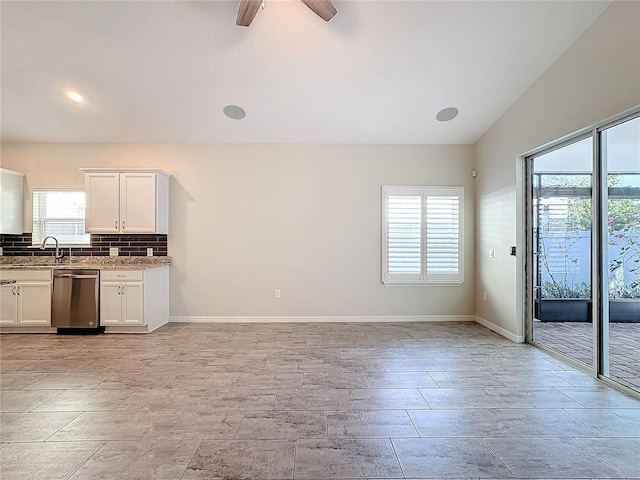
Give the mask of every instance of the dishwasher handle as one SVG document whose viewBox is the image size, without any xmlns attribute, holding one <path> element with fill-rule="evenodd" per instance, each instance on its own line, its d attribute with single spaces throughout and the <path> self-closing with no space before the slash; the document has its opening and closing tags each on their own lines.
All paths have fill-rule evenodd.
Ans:
<svg viewBox="0 0 640 480">
<path fill-rule="evenodd" d="M 77 274 L 69 273 L 57 274 L 53 275 L 57 278 L 64 278 L 85 279 L 97 279 L 99 275 L 95 274 Z"/>
<path fill-rule="evenodd" d="M 95 275 L 81 275 L 69 274 L 65 274 L 63 275 L 56 275 L 56 278 L 65 278 L 84 279 L 93 279 L 98 277 Z"/>
</svg>

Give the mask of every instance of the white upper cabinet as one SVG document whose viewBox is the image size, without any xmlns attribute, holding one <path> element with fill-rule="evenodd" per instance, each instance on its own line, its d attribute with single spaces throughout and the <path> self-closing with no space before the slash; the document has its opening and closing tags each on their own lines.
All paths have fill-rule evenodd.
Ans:
<svg viewBox="0 0 640 480">
<path fill-rule="evenodd" d="M 101 173 L 96 172 L 94 173 L 85 173 L 85 191 L 86 195 L 85 226 L 85 231 L 89 233 L 116 233 L 120 232 L 120 173 L 107 172 Z"/>
<path fill-rule="evenodd" d="M 156 233 L 157 225 L 157 217 L 156 213 L 158 208 L 156 195 L 157 183 L 157 174 L 151 173 L 123 173 L 120 177 L 120 204 L 121 208 L 120 215 L 122 232 L 131 231 L 138 233 Z M 152 203 L 147 200 L 151 198 L 155 199 Z"/>
<path fill-rule="evenodd" d="M 23 225 L 24 203 L 23 193 L 24 185 L 24 174 L 10 170 L 0 168 L 0 234 L 22 234 L 24 231 Z"/>
<path fill-rule="evenodd" d="M 138 169 L 117 170 L 105 169 L 82 169 L 85 173 L 86 208 L 85 223 L 85 230 L 89 233 L 147 233 L 168 234 L 168 188 L 169 174 L 160 170 Z"/>
</svg>

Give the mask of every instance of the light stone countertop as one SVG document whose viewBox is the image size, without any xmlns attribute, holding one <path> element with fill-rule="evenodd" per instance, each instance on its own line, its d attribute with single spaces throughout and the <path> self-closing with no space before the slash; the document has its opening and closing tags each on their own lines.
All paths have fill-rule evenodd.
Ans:
<svg viewBox="0 0 640 480">
<path fill-rule="evenodd" d="M 171 265 L 173 257 L 163 256 L 148 257 L 146 256 L 120 256 L 116 257 L 106 256 L 74 256 L 69 264 L 69 257 L 63 257 L 60 263 L 55 263 L 55 259 L 51 256 L 4 256 L 0 258 L 0 270 L 40 269 L 44 270 L 49 269 L 66 269 L 89 268 L 104 270 L 141 270 Z"/>
</svg>

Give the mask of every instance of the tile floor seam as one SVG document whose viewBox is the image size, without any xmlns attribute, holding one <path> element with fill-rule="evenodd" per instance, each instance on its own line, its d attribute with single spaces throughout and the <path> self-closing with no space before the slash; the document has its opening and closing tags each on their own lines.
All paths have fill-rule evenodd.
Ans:
<svg viewBox="0 0 640 480">
<path fill-rule="evenodd" d="M 422 436 L 413 419 L 410 414 L 410 410 L 408 409 L 404 409 L 406 410 L 403 410 L 409 419 L 409 420 L 417 435 L 417 438 L 422 438 Z"/>
<path fill-rule="evenodd" d="M 586 445 L 585 444 L 581 442 L 579 438 L 574 438 L 575 441 L 601 461 L 607 465 L 613 470 L 619 474 L 621 479 L 622 478 L 624 479 L 629 478 L 621 472 L 614 466 L 612 465 L 599 455 Z"/>
<path fill-rule="evenodd" d="M 562 408 L 563 411 L 572 418 L 576 420 L 578 422 L 583 425 L 594 433 L 594 434 L 598 436 L 594 438 L 604 438 L 604 436 L 594 428 L 592 427 L 591 427 L 580 419 L 571 414 L 566 408 Z"/>
<path fill-rule="evenodd" d="M 197 447 L 189 460 L 186 464 L 185 468 L 183 472 L 180 476 L 180 479 L 182 479 L 186 473 L 189 468 L 189 466 L 192 462 L 200 448 L 204 440 L 200 440 Z"/>
<path fill-rule="evenodd" d="M 42 442 L 44 443 L 48 441 L 59 432 L 67 426 L 78 418 L 84 413 L 86 412 L 82 411 L 78 411 L 77 414 L 64 425 L 50 435 L 45 439 Z"/>
<path fill-rule="evenodd" d="M 435 378 L 431 375 L 431 372 L 426 372 L 426 373 L 431 379 L 434 383 L 437 388 L 442 388 L 438 383 Z M 425 400 L 426 402 L 426 399 Z"/>
<path fill-rule="evenodd" d="M 402 478 L 407 478 L 406 474 L 403 467 L 399 457 L 395 446 L 393 440 L 393 438 L 390 438 L 389 440 L 397 462 L 399 467 L 402 474 Z"/>
<path fill-rule="evenodd" d="M 105 447 L 108 442 L 109 441 L 103 441 L 101 447 L 97 448 L 95 452 L 80 465 L 79 465 L 77 469 L 72 472 L 67 478 L 67 480 L 71 480 L 74 475 L 88 462 L 103 448 Z"/>
<path fill-rule="evenodd" d="M 518 478 L 505 462 L 502 459 L 486 440 L 483 436 L 482 439 L 483 442 L 492 453 L 502 464 L 509 472 L 514 479 Z"/>
<path fill-rule="evenodd" d="M 419 395 L 420 395 L 427 406 L 429 410 L 432 410 L 432 408 L 427 399 L 422 392 L 420 388 L 417 389 Z M 439 386 L 438 388 L 440 388 Z"/>
</svg>

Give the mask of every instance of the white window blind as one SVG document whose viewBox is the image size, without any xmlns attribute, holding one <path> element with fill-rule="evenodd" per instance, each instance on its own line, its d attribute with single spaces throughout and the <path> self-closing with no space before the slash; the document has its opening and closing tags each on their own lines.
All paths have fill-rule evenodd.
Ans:
<svg viewBox="0 0 640 480">
<path fill-rule="evenodd" d="M 85 232 L 85 192 L 68 190 L 49 190 L 33 189 L 33 224 L 32 243 L 39 246 L 45 237 L 51 235 L 57 238 L 60 244 L 68 245 L 81 244 L 86 245 L 90 244 L 90 235 Z"/>
<path fill-rule="evenodd" d="M 384 284 L 459 284 L 463 282 L 462 267 L 462 207 L 463 191 L 462 187 L 395 187 L 383 186 L 383 257 L 382 279 Z"/>
</svg>

